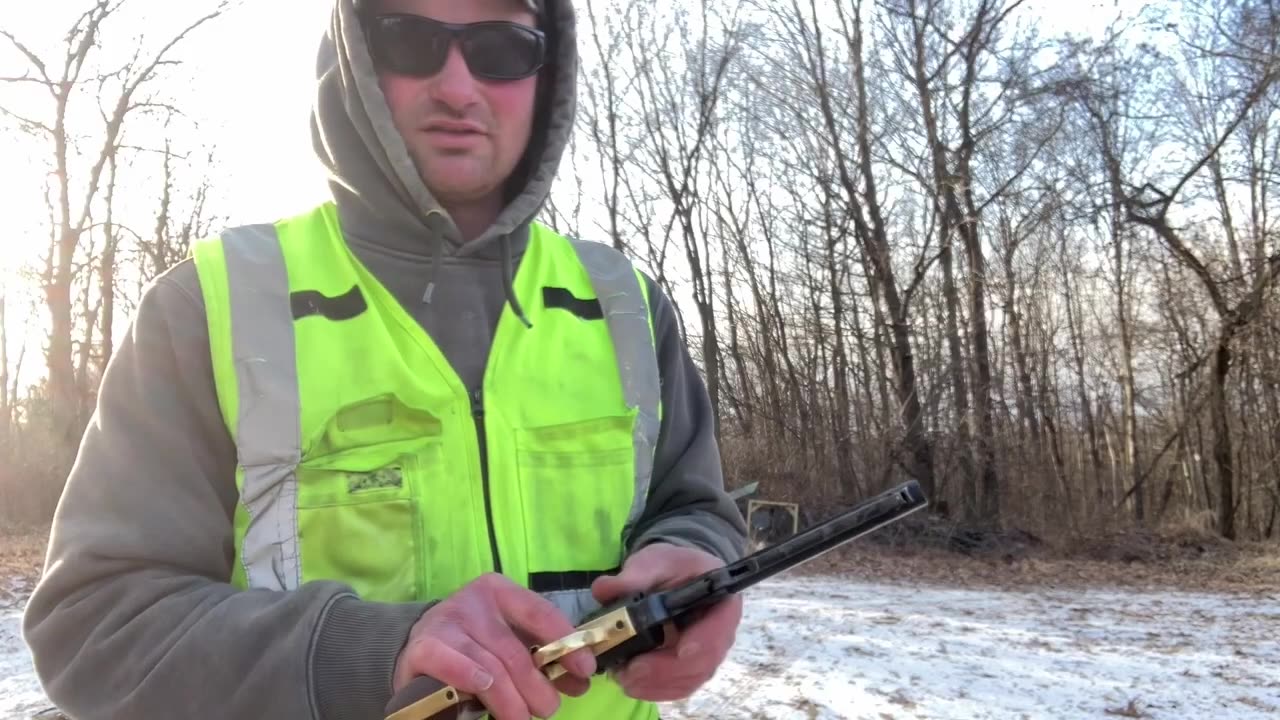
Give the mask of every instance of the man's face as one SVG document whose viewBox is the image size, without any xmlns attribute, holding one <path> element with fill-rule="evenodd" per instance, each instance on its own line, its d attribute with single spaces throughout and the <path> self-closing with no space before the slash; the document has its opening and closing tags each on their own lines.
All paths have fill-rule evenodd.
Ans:
<svg viewBox="0 0 1280 720">
<path fill-rule="evenodd" d="M 530 139 L 537 86 L 537 75 L 515 80 L 492 80 L 472 74 L 458 42 L 451 43 L 443 66 L 433 76 L 417 77 L 379 68 L 380 85 L 386 97 L 395 125 L 404 139 L 426 185 L 440 202 L 448 204 L 475 202 L 502 192 L 503 184 L 519 162 Z M 376 6 L 378 13 L 409 13 L 443 22 L 464 24 L 486 21 L 507 21 L 535 27 L 535 17 L 516 0 L 380 0 Z M 511 46 L 489 39 L 476 42 L 477 47 Z M 410 45 L 411 50 L 430 44 Z"/>
</svg>

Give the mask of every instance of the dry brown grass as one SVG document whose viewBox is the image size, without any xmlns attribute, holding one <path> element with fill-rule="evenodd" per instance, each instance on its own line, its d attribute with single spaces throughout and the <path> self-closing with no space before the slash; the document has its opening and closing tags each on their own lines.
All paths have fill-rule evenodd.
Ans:
<svg viewBox="0 0 1280 720">
<path fill-rule="evenodd" d="M 1072 545 L 1045 544 L 993 549 L 972 555 L 922 543 L 877 541 L 870 536 L 844 546 L 797 569 L 798 573 L 848 576 L 855 579 L 878 582 L 914 581 L 956 586 L 984 586 L 1003 589 L 1031 587 L 1109 587 L 1152 590 L 1175 589 L 1254 594 L 1280 592 L 1280 543 L 1231 543 L 1206 532 L 1124 531 Z"/>
<path fill-rule="evenodd" d="M 0 608 L 19 607 L 33 589 L 42 569 L 48 533 L 47 529 L 21 528 L 0 524 Z"/>
<path fill-rule="evenodd" d="M 20 578 L 33 579 L 39 575 L 43 563 L 48 533 L 48 528 L 21 528 L 0 526 L 0 578 Z"/>
</svg>

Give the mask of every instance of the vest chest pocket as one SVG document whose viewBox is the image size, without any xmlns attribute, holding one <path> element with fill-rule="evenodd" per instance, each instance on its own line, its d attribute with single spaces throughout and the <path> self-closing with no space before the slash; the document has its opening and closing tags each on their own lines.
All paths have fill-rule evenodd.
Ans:
<svg viewBox="0 0 1280 720">
<path fill-rule="evenodd" d="M 417 478 L 434 474 L 442 463 L 441 441 L 438 423 L 415 424 L 416 435 L 401 423 L 352 423 L 351 408 L 346 408 L 331 421 L 323 439 L 314 444 L 315 449 L 298 467 L 298 523 L 299 551 L 303 581 L 329 579 L 349 583 L 364 600 L 402 602 L 417 600 L 422 592 L 423 547 Z M 367 411 L 370 404 L 385 405 L 386 397 L 360 406 L 365 419 L 380 417 L 381 413 Z"/>
<path fill-rule="evenodd" d="M 516 459 L 524 517 L 529 573 L 613 569 L 620 563 L 623 546 L 621 535 L 631 508 L 634 491 L 634 452 L 632 444 L 633 414 L 595 418 L 552 426 L 516 430 Z"/>
</svg>

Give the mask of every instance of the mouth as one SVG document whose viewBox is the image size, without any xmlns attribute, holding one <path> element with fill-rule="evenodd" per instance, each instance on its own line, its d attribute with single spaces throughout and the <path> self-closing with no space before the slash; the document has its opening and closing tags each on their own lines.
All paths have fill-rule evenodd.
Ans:
<svg viewBox="0 0 1280 720">
<path fill-rule="evenodd" d="M 484 128 L 474 123 L 455 121 L 439 121 L 430 123 L 423 127 L 423 131 L 431 135 L 450 137 L 482 136 L 486 134 Z"/>
</svg>

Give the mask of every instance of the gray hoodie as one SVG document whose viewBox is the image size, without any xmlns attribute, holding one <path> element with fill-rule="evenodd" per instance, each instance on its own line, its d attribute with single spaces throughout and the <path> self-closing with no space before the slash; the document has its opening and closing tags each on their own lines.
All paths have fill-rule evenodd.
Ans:
<svg viewBox="0 0 1280 720">
<path fill-rule="evenodd" d="M 53 702 L 72 718 L 185 718 L 372 719 L 382 717 L 397 654 L 426 603 L 385 604 L 365 601 L 341 582 L 312 582 L 294 591 L 239 590 L 228 583 L 232 571 L 236 449 L 220 415 L 213 378 L 203 302 L 195 267 L 187 260 L 150 284 L 101 382 L 98 403 L 54 518 L 43 576 L 27 606 L 23 627 L 39 679 Z M 359 36 L 353 0 L 338 0 L 319 54 L 317 99 L 312 126 L 316 151 L 330 173 L 330 184 L 350 246 L 433 337 L 466 384 L 479 384 L 498 314 L 509 298 L 510 278 L 519 262 L 530 222 L 544 202 L 573 124 L 576 68 L 574 17 L 567 0 L 541 1 L 544 20 L 558 39 L 534 142 L 503 214 L 485 235 L 464 245 L 448 220 L 426 212 L 438 207 L 416 174 L 389 116 Z M 724 490 L 708 395 L 679 333 L 670 300 L 650 281 L 664 409 L 646 515 L 634 547 L 657 540 L 706 549 L 728 561 L 741 556 L 745 545 L 743 520 Z M 425 287 L 434 282 L 430 304 L 423 301 Z"/>
</svg>

